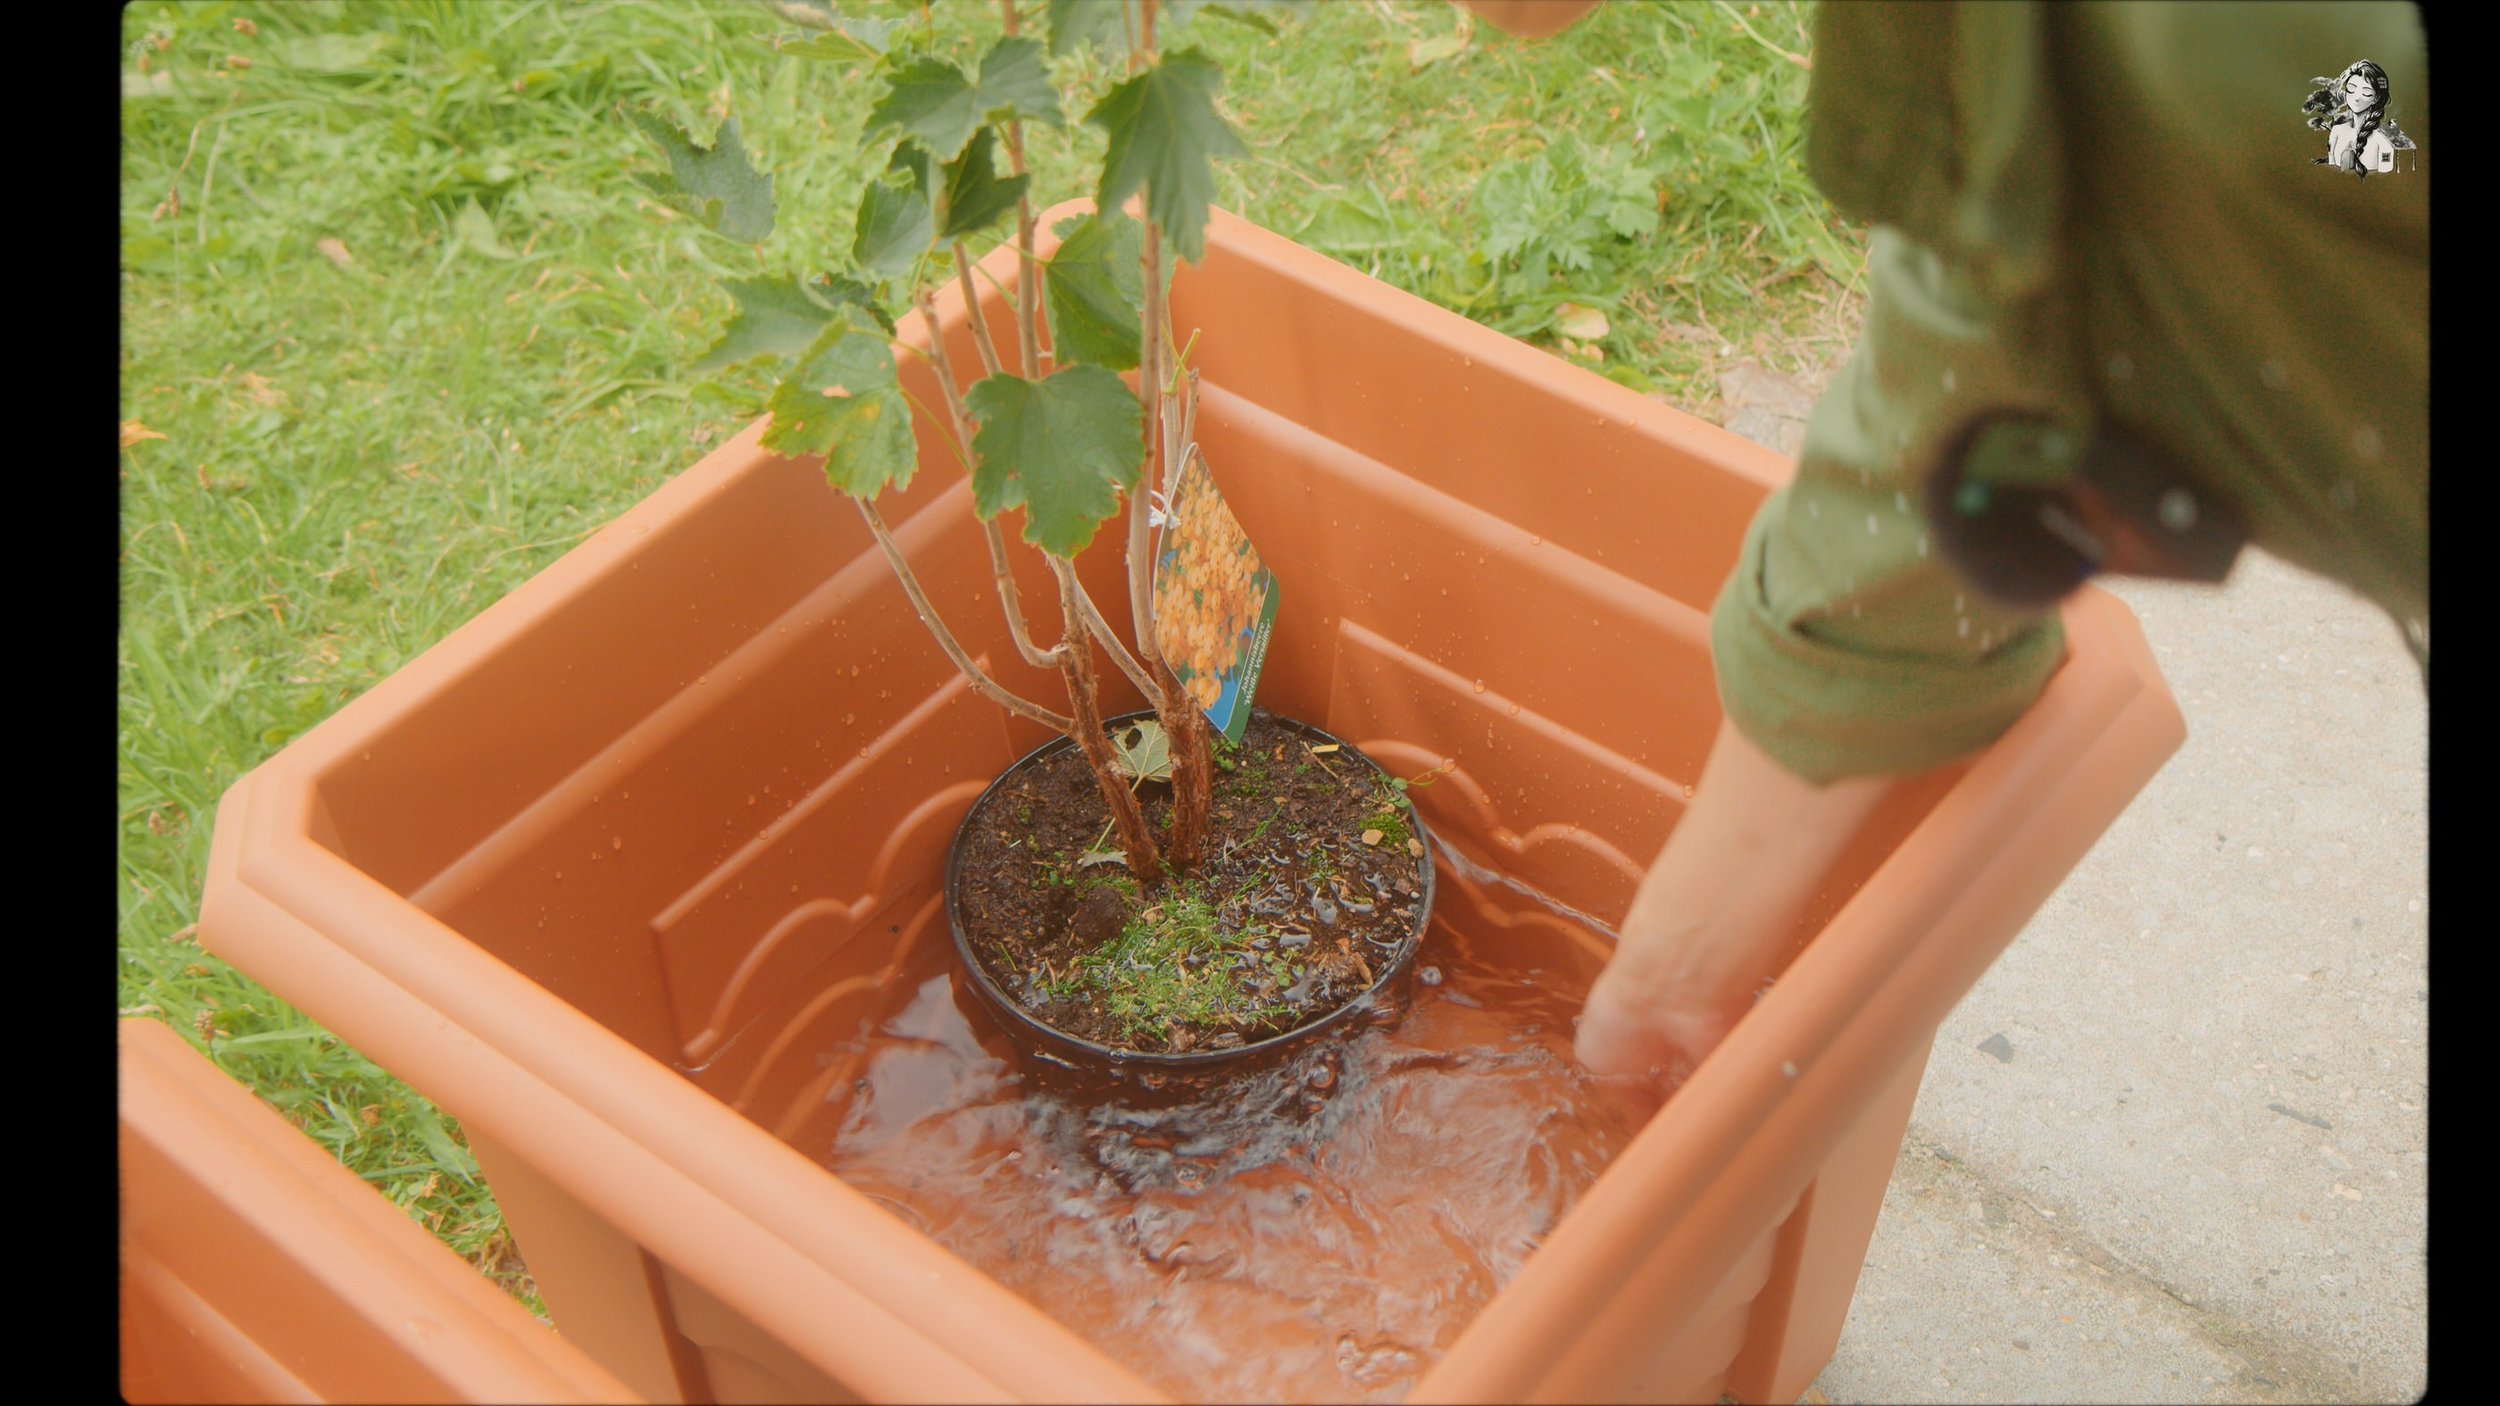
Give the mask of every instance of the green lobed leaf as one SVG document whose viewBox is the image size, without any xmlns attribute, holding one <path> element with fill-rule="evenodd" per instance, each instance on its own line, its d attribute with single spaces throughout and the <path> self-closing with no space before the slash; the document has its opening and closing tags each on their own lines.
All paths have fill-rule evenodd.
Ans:
<svg viewBox="0 0 2500 1406">
<path fill-rule="evenodd" d="M 1049 261 L 1044 290 L 1054 359 L 1061 365 L 1091 363 L 1122 371 L 1139 365 L 1141 344 L 1142 226 L 1115 211 L 1107 217 L 1088 215 L 1063 220 L 1056 230 L 1064 238 Z"/>
<path fill-rule="evenodd" d="M 943 213 L 937 235 L 942 240 L 957 240 L 986 228 L 1014 210 L 1030 182 L 1030 174 L 999 178 L 993 160 L 995 143 L 994 129 L 983 127 L 958 158 L 946 164 L 943 171 Z"/>
<path fill-rule="evenodd" d="M 889 159 L 888 172 L 905 172 L 914 186 L 933 207 L 943 191 L 938 163 L 914 141 L 906 139 L 897 144 Z"/>
<path fill-rule="evenodd" d="M 889 486 L 906 487 L 918 462 L 908 406 L 897 382 L 890 343 L 848 318 L 827 328 L 802 357 L 798 366 L 776 386 L 767 404 L 773 421 L 761 439 L 764 447 L 787 457 L 824 456 L 824 473 L 835 488 L 853 496 L 870 497 Z"/>
<path fill-rule="evenodd" d="M 721 283 L 739 309 L 719 340 L 692 368 L 699 373 L 769 356 L 780 360 L 804 354 L 829 325 L 847 320 L 853 307 L 876 313 L 866 286 L 823 274 L 807 284 L 788 276 L 726 280 Z"/>
<path fill-rule="evenodd" d="M 871 133 L 891 127 L 899 129 L 941 160 L 952 160 L 964 147 L 981 124 L 974 85 L 958 65 L 940 58 L 923 56 L 899 67 L 888 75 L 888 91 L 871 111 L 867 127 Z"/>
<path fill-rule="evenodd" d="M 1058 99 L 1043 61 L 1043 44 L 1029 37 L 1009 37 L 998 40 L 980 60 L 977 80 L 949 60 L 924 56 L 898 66 L 888 75 L 888 90 L 870 114 L 869 131 L 897 128 L 941 161 L 953 161 L 984 124 L 999 120 L 1023 120 L 1055 125 L 1063 121 Z"/>
<path fill-rule="evenodd" d="M 749 279 L 724 279 L 721 285 L 739 309 L 716 343 L 691 368 L 699 373 L 767 357 L 784 358 L 804 353 L 829 323 L 846 315 L 814 300 L 796 278 L 785 276 Z"/>
<path fill-rule="evenodd" d="M 777 38 L 773 46 L 777 53 L 806 58 L 845 61 L 876 57 L 886 52 L 893 32 L 905 23 L 901 20 L 833 15 L 828 17 L 829 29 L 812 35 Z"/>
<path fill-rule="evenodd" d="M 933 211 L 916 175 L 903 186 L 883 178 L 866 184 L 856 218 L 853 254 L 857 266 L 870 277 L 885 280 L 903 276 L 932 245 L 935 237 Z"/>
<path fill-rule="evenodd" d="M 1045 25 L 1049 33 L 1049 53 L 1055 57 L 1071 54 L 1089 45 L 1099 46 L 1116 56 L 1125 55 L 1130 47 L 1122 14 L 1124 0 L 1046 0 Z"/>
<path fill-rule="evenodd" d="M 1146 190 L 1147 214 L 1171 242 L 1175 255 L 1194 263 L 1202 257 L 1204 229 L 1213 192 L 1213 160 L 1243 154 L 1247 148 L 1214 108 L 1214 97 L 1223 80 L 1220 68 L 1200 51 L 1189 49 L 1164 55 L 1154 67 L 1115 87 L 1088 113 L 1086 121 L 1108 132 L 1108 149 L 1095 203 L 1098 209 L 1114 209 L 1142 184 Z"/>
<path fill-rule="evenodd" d="M 985 522 L 1010 507 L 1026 509 L 1025 540 L 1056 556 L 1072 559 L 1118 509 L 1120 489 L 1132 489 L 1138 480 L 1144 449 L 1140 403 L 1116 373 L 1099 365 L 1066 367 L 1035 383 L 1005 373 L 984 378 L 967 392 L 967 406 L 980 425 L 974 437 L 973 489 L 976 512 Z"/>
<path fill-rule="evenodd" d="M 877 301 L 877 290 L 858 280 L 844 276 L 826 273 L 807 285 L 808 292 L 832 306 L 855 308 L 867 313 L 890 340 L 896 334 L 895 321 Z"/>
<path fill-rule="evenodd" d="M 724 120 L 712 146 L 699 146 L 672 121 L 649 111 L 630 109 L 627 116 L 660 147 L 671 168 L 665 176 L 646 175 L 642 182 L 672 205 L 694 216 L 709 229 L 743 243 L 759 243 L 771 233 L 774 220 L 773 178 L 755 171 L 738 139 L 735 119 Z"/>
<path fill-rule="evenodd" d="M 1058 95 L 1043 61 L 1044 45 L 1038 40 L 1020 36 L 1001 38 L 981 59 L 975 102 L 982 121 L 1021 120 L 1059 126 L 1063 121 Z"/>
</svg>

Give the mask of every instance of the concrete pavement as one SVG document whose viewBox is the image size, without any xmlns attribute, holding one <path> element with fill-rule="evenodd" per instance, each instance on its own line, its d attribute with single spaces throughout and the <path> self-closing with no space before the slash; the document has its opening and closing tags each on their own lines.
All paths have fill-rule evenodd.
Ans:
<svg viewBox="0 0 2500 1406">
<path fill-rule="evenodd" d="M 2427 703 L 2417 667 L 2387 617 L 2342 588 L 2252 553 L 2221 589 L 2119 582 L 2188 718 L 2190 739 L 1942 1026 L 1840 1346 L 1815 1388 L 1831 1401 L 2410 1401 L 2427 1387 Z"/>
</svg>

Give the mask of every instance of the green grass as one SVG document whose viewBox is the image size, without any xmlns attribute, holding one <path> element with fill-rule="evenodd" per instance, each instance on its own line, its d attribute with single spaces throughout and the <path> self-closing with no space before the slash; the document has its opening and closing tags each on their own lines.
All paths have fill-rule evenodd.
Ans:
<svg viewBox="0 0 2500 1406">
<path fill-rule="evenodd" d="M 122 453 L 117 866 L 119 1009 L 165 1020 L 463 1254 L 536 1305 L 454 1121 L 192 941 L 214 803 L 232 781 L 570 548 L 758 413 L 768 383 L 759 369 L 699 380 L 682 371 L 716 336 L 730 305 L 713 278 L 812 266 L 846 238 L 863 166 L 852 154 L 872 90 L 765 45 L 792 27 L 757 2 L 158 3 L 124 10 L 121 416 L 155 433 Z M 1707 416 L 1719 360 L 1734 355 L 1799 366 L 1838 354 L 1862 256 L 1797 168 L 1803 73 L 1768 47 L 1803 48 L 1801 11 L 1721 4 L 1611 5 L 1556 40 L 1528 44 L 1479 26 L 1452 52 L 1463 18 L 1436 0 L 1329 0 L 1278 36 L 1203 18 L 1193 28 L 1231 73 L 1225 102 L 1257 154 L 1219 170 L 1223 204 L 1384 278 Z M 706 134 L 728 112 L 777 186 L 780 226 L 758 259 L 659 207 L 629 179 L 653 159 L 614 109 L 647 101 Z M 1099 137 L 1082 128 L 1037 148 L 1041 188 L 1060 193 Z M 1566 348 L 1557 328 L 1565 303 L 1605 314 L 1606 334 Z M 988 13 L 941 3 L 942 22 L 988 29 Z"/>
<path fill-rule="evenodd" d="M 1288 1013 L 1285 1006 L 1258 1002 L 1241 985 L 1234 966 L 1243 954 L 1253 954 L 1252 941 L 1273 935 L 1258 924 L 1241 925 L 1227 932 L 1199 882 L 1184 880 L 1155 905 L 1130 920 L 1116 939 L 1076 962 L 1076 983 L 1099 997 L 1126 1037 L 1184 1020 L 1202 1025 L 1230 1022 L 1247 1026 Z M 1266 960 L 1274 975 L 1289 982 L 1291 963 L 1271 955 Z"/>
</svg>

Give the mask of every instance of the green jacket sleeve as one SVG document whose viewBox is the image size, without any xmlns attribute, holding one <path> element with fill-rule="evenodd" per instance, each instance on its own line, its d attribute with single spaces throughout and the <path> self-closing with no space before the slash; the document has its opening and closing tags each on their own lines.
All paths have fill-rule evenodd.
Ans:
<svg viewBox="0 0 2500 1406">
<path fill-rule="evenodd" d="M 2032 703 L 2062 655 L 2055 617 L 1996 610 L 1955 578 L 1915 509 L 1949 445 L 1982 413 L 2033 414 L 2087 439 L 2098 425 L 2120 425 L 2244 518 L 2254 545 L 2355 587 L 2404 623 L 2417 656 L 2427 658 L 2427 163 L 2363 182 L 2312 161 L 2326 147 L 2301 108 L 2314 75 L 2365 55 L 2382 64 L 2418 157 L 2429 149 L 2425 43 L 2412 7 L 1845 3 L 1819 7 L 1807 139 L 1809 173 L 1842 213 L 1878 227 L 1870 246 L 1868 319 L 1859 346 L 1811 418 L 1795 480 L 1759 513 L 1712 617 L 1721 702 L 1745 736 L 1812 781 L 1921 771 L 1985 747 Z M 2071 470 L 2042 463 L 2043 482 Z"/>
<path fill-rule="evenodd" d="M 1971 590 L 1937 552 L 1921 512 L 1922 486 L 1948 438 L 1984 409 L 2019 409 L 2086 430 L 2091 403 L 2074 365 L 2070 320 L 2059 300 L 2058 232 L 2065 181 L 2043 15 L 2028 3 L 1980 6 L 1851 4 L 1820 7 L 1807 141 L 1810 174 L 1842 212 L 1877 225 L 1870 245 L 1868 318 L 1856 350 L 1810 418 L 1796 478 L 1763 506 L 1713 613 L 1713 654 L 1723 706 L 1742 733 L 1792 772 L 1813 781 L 1922 771 L 1985 747 L 2032 703 L 2063 655 L 2057 618 L 2002 610 Z"/>
<path fill-rule="evenodd" d="M 1809 423 L 1796 478 L 1767 501 L 1748 531 L 1739 563 L 1712 612 L 1713 652 L 1722 704 L 1742 733 L 1790 771 L 1819 783 L 1857 775 L 1914 773 L 1973 752 L 1994 739 L 2029 706 L 2063 655 L 2056 617 L 2001 610 L 1972 591 L 1936 552 L 1917 500 L 1928 457 L 1962 405 L 2020 403 L 2066 419 L 2025 362 L 2057 355 L 2033 334 L 2036 320 L 1993 308 L 1939 256 L 1890 228 L 1879 228 L 1870 246 L 1870 314 L 1856 353 L 1823 397 Z"/>
</svg>

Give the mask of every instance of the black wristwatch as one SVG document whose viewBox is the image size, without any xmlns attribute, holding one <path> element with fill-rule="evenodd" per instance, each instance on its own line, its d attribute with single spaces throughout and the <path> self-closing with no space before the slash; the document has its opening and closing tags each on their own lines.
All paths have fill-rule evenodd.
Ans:
<svg viewBox="0 0 2500 1406">
<path fill-rule="evenodd" d="M 2212 582 L 2225 580 L 2247 538 L 2244 521 L 2228 501 L 2196 485 L 2132 432 L 2104 422 L 2081 430 L 2019 411 L 1983 413 L 1950 438 L 1927 482 L 1926 511 L 1946 557 L 1982 592 L 2010 607 L 2035 610 L 2055 603 L 2098 573 Z"/>
</svg>

